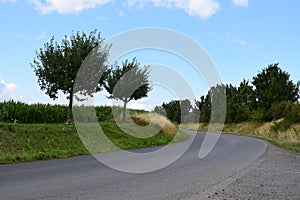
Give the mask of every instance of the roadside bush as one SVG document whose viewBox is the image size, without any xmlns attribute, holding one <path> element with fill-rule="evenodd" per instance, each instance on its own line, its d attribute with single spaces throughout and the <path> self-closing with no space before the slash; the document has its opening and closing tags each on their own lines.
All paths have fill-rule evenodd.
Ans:
<svg viewBox="0 0 300 200">
<path fill-rule="evenodd" d="M 269 109 L 262 108 L 258 108 L 258 109 L 252 112 L 252 120 L 258 122 L 271 122 L 273 118 L 271 113 L 271 109 L 267 110 Z"/>
<path fill-rule="evenodd" d="M 270 127 L 272 131 L 276 132 L 281 131 L 285 131 L 289 129 L 292 125 L 292 123 L 286 120 L 283 120 L 279 122 L 274 122 L 274 124 Z"/>
<path fill-rule="evenodd" d="M 260 109 L 258 109 L 254 111 L 253 110 L 252 116 L 252 120 L 254 121 L 261 122 L 265 121 L 265 116 L 266 110 L 264 109 L 258 108 Z"/>
<path fill-rule="evenodd" d="M 285 114 L 284 119 L 285 121 L 289 121 L 291 123 L 300 123 L 300 104 L 296 104 L 292 105 L 290 110 Z"/>
<path fill-rule="evenodd" d="M 278 120 L 276 119 L 284 118 L 290 111 L 293 105 L 293 104 L 287 101 L 280 101 L 282 102 L 272 104 L 271 111 L 270 110 L 273 120 Z"/>
<path fill-rule="evenodd" d="M 277 131 L 275 132 L 281 131 L 285 131 L 289 129 L 292 125 L 296 123 L 300 123 L 300 104 L 290 104 L 288 110 L 287 108 L 283 117 L 285 118 L 279 122 L 275 122 L 273 126 L 271 127 L 273 131 Z"/>
<path fill-rule="evenodd" d="M 244 106 L 238 109 L 235 122 L 239 122 L 237 123 L 251 121 L 252 113 L 249 107 L 248 106 Z"/>
<path fill-rule="evenodd" d="M 99 106 L 95 108 L 96 112 L 96 114 L 98 121 L 102 122 L 105 121 L 111 121 L 113 120 L 113 116 L 112 109 L 116 109 L 117 108 L 113 108 L 108 106 Z"/>
</svg>

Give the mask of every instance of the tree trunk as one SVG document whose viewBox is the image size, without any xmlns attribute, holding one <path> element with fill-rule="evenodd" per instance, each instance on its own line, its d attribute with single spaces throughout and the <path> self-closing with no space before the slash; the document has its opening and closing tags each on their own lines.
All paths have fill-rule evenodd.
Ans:
<svg viewBox="0 0 300 200">
<path fill-rule="evenodd" d="M 71 91 L 69 97 L 69 103 L 68 107 L 67 122 L 65 123 L 70 124 L 72 123 L 73 114 L 72 112 L 73 98 L 73 91 Z"/>
<path fill-rule="evenodd" d="M 126 108 L 128 101 L 126 98 L 124 101 L 124 104 L 122 116 L 122 121 L 125 121 L 126 113 Z"/>
</svg>

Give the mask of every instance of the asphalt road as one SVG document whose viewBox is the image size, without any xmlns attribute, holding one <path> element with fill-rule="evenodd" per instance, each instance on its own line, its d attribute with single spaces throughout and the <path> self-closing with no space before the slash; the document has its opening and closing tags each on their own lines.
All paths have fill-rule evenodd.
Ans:
<svg viewBox="0 0 300 200">
<path fill-rule="evenodd" d="M 183 156 L 171 165 L 163 169 L 149 173 L 133 174 L 116 171 L 102 164 L 91 156 L 83 156 L 66 159 L 29 163 L 6 165 L 0 165 L 0 199 L 7 199 L 11 200 L 18 199 L 22 200 L 31 199 L 55 199 L 59 200 L 72 199 L 80 199 L 127 200 L 170 199 L 174 200 L 179 199 L 207 199 L 215 191 L 226 185 L 230 184 L 232 180 L 246 173 L 255 161 L 266 152 L 268 144 L 260 140 L 241 136 L 229 135 L 222 135 L 212 152 L 206 157 L 202 159 L 198 158 L 199 149 L 206 133 L 198 133 L 193 143 Z M 107 154 L 113 159 L 119 156 L 118 152 L 115 152 Z M 141 150 L 135 152 L 152 151 L 158 148 L 148 148 Z M 189 131 L 189 134 L 196 134 L 196 131 Z M 131 165 L 134 165 L 135 160 L 131 160 Z"/>
</svg>

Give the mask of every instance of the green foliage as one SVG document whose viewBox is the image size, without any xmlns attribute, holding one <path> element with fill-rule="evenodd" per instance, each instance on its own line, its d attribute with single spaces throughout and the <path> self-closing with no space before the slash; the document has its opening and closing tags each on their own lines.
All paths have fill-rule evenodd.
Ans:
<svg viewBox="0 0 300 200">
<path fill-rule="evenodd" d="M 21 102 L 10 101 L 6 102 L 0 102 L 0 122 L 13 122 L 26 124 L 31 123 L 29 124 L 42 123 L 65 123 L 65 114 L 67 113 L 68 107 L 64 105 L 37 104 L 26 104 Z M 93 114 L 97 116 L 96 117 L 99 122 L 103 122 L 105 121 L 110 122 L 114 121 L 113 112 L 120 116 L 122 111 L 121 107 L 98 106 L 94 107 L 90 106 L 91 107 L 74 107 L 76 111 L 84 117 L 84 121 L 88 122 L 96 116 L 92 116 Z M 135 114 L 144 113 L 147 111 L 140 110 L 136 110 L 130 109 L 128 113 Z"/>
<path fill-rule="evenodd" d="M 214 122 L 219 122 L 223 121 L 222 117 L 225 112 L 226 116 L 225 123 L 250 121 L 252 116 L 252 112 L 255 106 L 255 98 L 253 88 L 250 86 L 248 81 L 243 80 L 238 88 L 231 85 L 232 84 L 226 85 L 222 84 L 211 87 L 207 95 L 200 98 L 200 101 L 195 101 L 197 110 L 200 112 L 200 121 L 205 123 Z M 214 109 L 212 112 L 212 106 L 213 105 Z"/>
<path fill-rule="evenodd" d="M 95 107 L 97 119 L 99 122 L 110 121 L 114 120 L 113 119 L 112 109 L 119 109 L 115 107 L 103 106 L 97 106 L 99 107 Z"/>
<path fill-rule="evenodd" d="M 278 122 L 274 122 L 274 125 L 271 127 L 273 131 L 277 132 L 280 131 L 285 131 L 289 129 L 292 125 L 296 123 L 300 123 L 300 104 L 292 104 L 288 102 L 282 102 L 272 106 L 273 116 L 274 114 L 274 119 L 276 119 L 275 117 L 283 118 L 284 119 Z"/>
<path fill-rule="evenodd" d="M 10 163 L 30 161 L 51 159 L 56 158 L 63 158 L 71 156 L 86 154 L 88 153 L 84 146 L 83 146 L 81 142 L 74 126 L 69 126 L 62 124 L 12 124 L 0 123 L 0 140 L 2 144 L 0 147 L 0 163 Z M 12 133 L 11 129 L 15 130 Z"/>
<path fill-rule="evenodd" d="M 288 114 L 291 115 L 290 106 L 297 102 L 299 95 L 299 91 L 300 81 L 296 86 L 290 79 L 290 75 L 279 68 L 278 64 L 273 64 L 262 70 L 258 75 L 254 77 L 252 82 L 253 86 L 248 81 L 244 80 L 240 83 L 239 87 L 235 87 L 230 84 L 226 85 L 221 84 L 214 87 L 211 87 L 207 95 L 201 97 L 200 101 L 196 101 L 196 105 L 197 109 L 200 113 L 200 121 L 205 123 L 212 122 L 218 122 L 220 117 L 220 112 L 224 107 L 223 102 L 220 95 L 222 91 L 226 90 L 226 98 L 227 102 L 226 111 L 226 123 L 237 123 L 251 121 L 272 121 L 283 117 L 288 119 Z M 213 111 L 212 107 L 217 107 Z M 298 117 L 290 117 L 294 119 Z M 288 120 L 289 122 L 294 120 Z"/>
<path fill-rule="evenodd" d="M 40 104 L 33 104 L 31 105 L 20 102 L 10 101 L 6 102 L 4 102 L 0 103 L 0 121 L 5 122 L 29 123 L 63 123 L 65 120 L 66 113 L 68 108 L 65 106 L 60 105 Z"/>
<path fill-rule="evenodd" d="M 237 101 L 238 101 L 240 106 L 245 106 L 251 109 L 255 109 L 257 107 L 256 103 L 256 99 L 255 92 L 253 88 L 254 87 L 250 85 L 249 81 L 244 79 L 240 84 L 238 88 L 238 96 Z"/>
<path fill-rule="evenodd" d="M 277 64 L 273 64 L 262 70 L 258 75 L 254 77 L 252 82 L 255 87 L 255 91 L 257 99 L 257 103 L 258 107 L 268 110 L 271 108 L 272 104 L 281 102 L 282 101 L 288 101 L 294 103 L 298 101 L 299 95 L 299 90 L 298 86 L 293 83 L 290 79 L 290 75 L 286 72 L 280 69 L 278 62 Z"/>
<path fill-rule="evenodd" d="M 163 103 L 162 106 L 166 113 L 166 117 L 171 121 L 175 123 L 180 124 L 181 122 L 181 112 L 180 101 L 178 100 L 174 100 L 168 103 Z"/>
<path fill-rule="evenodd" d="M 99 91 L 106 77 L 101 77 L 100 81 L 97 78 L 97 74 L 106 72 L 107 68 L 105 63 L 108 56 L 108 47 L 103 47 L 103 40 L 98 32 L 98 35 L 96 30 L 87 35 L 84 32 L 73 34 L 69 37 L 66 36 L 62 39 L 61 44 L 56 43 L 53 36 L 50 42 L 44 43 L 44 48 L 40 48 L 36 53 L 36 57 L 31 64 L 36 76 L 38 77 L 38 82 L 41 89 L 46 91 L 46 93 L 50 98 L 55 99 L 58 97 L 58 91 L 61 91 L 68 96 L 69 102 L 68 113 L 67 117 L 69 122 L 71 120 L 72 114 L 73 95 L 77 92 L 87 95 L 92 95 L 95 91 Z M 91 54 L 88 65 L 90 66 L 88 74 L 91 82 L 84 84 L 83 83 L 76 88 L 74 88 L 75 79 L 79 70 L 85 59 L 90 54 Z"/>
<path fill-rule="evenodd" d="M 242 106 L 240 107 L 239 107 L 237 111 L 236 120 L 232 122 L 240 123 L 238 122 L 244 122 L 251 121 L 252 117 L 252 112 L 248 106 Z"/>
<path fill-rule="evenodd" d="M 227 104 L 226 119 L 226 123 L 235 122 L 237 120 L 238 108 L 239 106 L 237 102 L 238 98 L 237 96 L 238 92 L 238 89 L 230 84 L 231 85 L 226 85 L 226 96 Z"/>
<path fill-rule="evenodd" d="M 268 112 L 266 109 L 262 108 L 259 108 L 255 110 L 252 112 L 252 120 L 258 122 L 262 122 L 266 121 L 266 116 Z"/>
<path fill-rule="evenodd" d="M 189 114 L 192 108 L 191 102 L 187 99 L 183 100 L 180 101 L 181 115 L 184 121 L 185 121 L 185 119 Z"/>
<path fill-rule="evenodd" d="M 286 117 L 289 112 L 290 112 L 293 105 L 291 102 L 285 101 L 280 101 L 282 102 L 273 103 L 271 107 L 271 110 L 270 111 L 273 118 L 273 120 L 275 120 Z"/>
<path fill-rule="evenodd" d="M 117 62 L 108 75 L 104 86 L 107 91 L 110 95 L 109 99 L 110 98 L 120 100 L 124 102 L 123 119 L 125 121 L 125 117 L 126 107 L 127 103 L 134 99 L 137 100 L 147 96 L 148 92 L 152 89 L 149 82 L 149 76 L 150 72 L 148 66 L 144 66 L 143 68 L 139 68 L 140 64 L 135 57 L 131 62 L 127 60 L 121 64 L 123 65 L 118 67 Z"/>
<path fill-rule="evenodd" d="M 292 123 L 300 123 L 300 104 L 293 104 L 290 110 L 290 111 L 285 114 L 285 120 L 290 121 Z"/>
<path fill-rule="evenodd" d="M 178 124 L 185 122 L 196 120 L 191 118 L 193 117 L 197 118 L 197 116 L 196 116 L 191 113 L 192 107 L 191 102 L 187 99 L 184 100 L 174 100 L 168 103 L 163 102 L 162 106 L 158 106 L 154 109 L 154 113 L 155 112 L 162 115 L 166 115 L 167 118 L 171 121 Z"/>
<path fill-rule="evenodd" d="M 95 122 L 96 119 L 98 122 L 102 122 L 107 121 L 107 122 L 114 121 L 113 111 L 116 113 L 119 109 L 120 111 L 119 107 L 99 106 L 76 106 L 72 108 L 74 109 L 74 114 L 76 113 L 76 115 L 74 115 L 75 119 L 78 122 Z"/>
<path fill-rule="evenodd" d="M 219 85 L 217 85 L 210 88 L 209 93 L 208 91 L 211 101 L 211 117 L 210 121 L 213 123 L 220 123 L 224 122 L 225 119 L 222 117 L 225 117 L 226 113 L 226 90 L 226 86 L 223 84 Z"/>
<path fill-rule="evenodd" d="M 241 122 L 250 121 L 252 117 L 252 111 L 254 110 L 255 106 L 255 97 L 254 92 L 252 86 L 249 85 L 249 81 L 244 80 L 240 83 L 239 87 L 235 87 L 230 84 L 231 85 L 226 85 L 227 108 L 226 122 L 229 123 L 233 122 L 237 123 Z"/>
<path fill-rule="evenodd" d="M 292 125 L 292 123 L 291 122 L 287 120 L 284 120 L 280 122 L 273 122 L 275 123 L 271 126 L 271 130 L 277 133 L 279 131 L 287 131 Z"/>
<path fill-rule="evenodd" d="M 29 161 L 44 160 L 89 154 L 88 152 L 82 143 L 77 133 L 74 125 L 54 124 L 14 124 L 0 123 L 0 164 L 7 163 L 25 162 Z M 109 122 L 101 122 L 100 124 L 107 137 L 116 145 L 123 149 L 132 149 L 153 146 L 164 145 L 173 142 L 174 136 L 159 133 L 149 138 L 137 138 L 124 133 L 115 123 Z M 180 141 L 185 139 L 189 136 L 181 133 L 176 137 L 176 141 Z M 110 150 L 100 146 L 97 149 L 101 152 L 105 152 Z"/>
<path fill-rule="evenodd" d="M 205 98 L 205 96 L 201 96 L 200 101 L 196 101 L 196 106 L 198 109 L 200 113 L 200 122 L 208 123 L 210 122 L 211 114 L 211 98 L 209 92 L 206 96 Z"/>
<path fill-rule="evenodd" d="M 151 89 L 149 82 L 149 67 L 145 66 L 143 68 L 139 68 L 140 64 L 138 63 L 136 57 L 130 62 L 127 60 L 122 63 L 122 67 L 118 66 L 117 64 L 108 76 L 105 86 L 105 88 L 109 93 L 111 95 L 110 98 L 116 99 L 128 102 L 133 99 L 136 100 L 147 96 L 147 94 Z"/>
</svg>

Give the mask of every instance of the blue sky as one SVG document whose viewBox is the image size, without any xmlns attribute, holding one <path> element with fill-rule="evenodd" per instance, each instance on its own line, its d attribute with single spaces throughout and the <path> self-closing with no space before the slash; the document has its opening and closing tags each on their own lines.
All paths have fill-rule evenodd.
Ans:
<svg viewBox="0 0 300 200">
<path fill-rule="evenodd" d="M 38 0 L 0 0 L 0 20 L 1 24 L 0 51 L 0 101 L 14 99 L 30 103 L 66 103 L 64 96 L 60 95 L 59 99 L 53 102 L 40 90 L 30 64 L 35 56 L 35 51 L 42 47 L 44 43 L 49 41 L 53 35 L 59 42 L 64 35 L 72 34 L 72 30 L 88 32 L 96 29 L 102 33 L 102 37 L 109 38 L 122 32 L 137 28 L 150 27 L 155 27 L 171 29 L 179 32 L 191 38 L 204 48 L 214 62 L 223 82 L 238 85 L 242 79 L 250 79 L 269 64 L 279 62 L 282 69 L 290 73 L 292 80 L 296 83 L 300 78 L 300 62 L 299 58 L 300 48 L 300 11 L 300 1 L 294 0 L 163 0 L 128 0 L 124 1 L 114 0 L 48 0 L 44 1 Z M 185 73 L 184 77 L 189 80 L 197 98 L 206 93 L 204 81 L 186 72 L 188 64 L 164 54 L 159 55 L 157 51 L 157 56 L 152 56 L 150 61 L 146 54 L 128 55 L 137 57 L 142 64 L 147 62 L 162 63 L 171 66 L 180 73 Z M 173 96 L 156 87 L 149 94 L 149 98 L 133 103 L 131 107 L 143 108 L 170 100 Z M 104 92 L 99 99 L 99 104 L 106 104 Z"/>
</svg>

